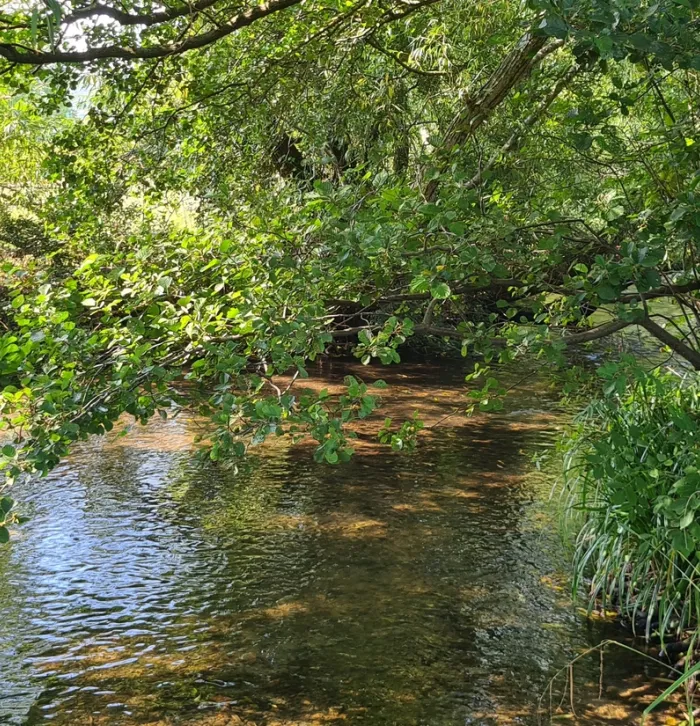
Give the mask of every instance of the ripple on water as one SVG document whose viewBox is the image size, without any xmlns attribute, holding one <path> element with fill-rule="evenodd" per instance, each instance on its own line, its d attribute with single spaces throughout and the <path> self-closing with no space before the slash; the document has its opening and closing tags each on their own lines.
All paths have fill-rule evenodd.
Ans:
<svg viewBox="0 0 700 726">
<path fill-rule="evenodd" d="M 79 446 L 72 458 L 47 478 L 19 486 L 15 494 L 32 516 L 18 538 L 0 554 L 0 723 L 17 724 L 176 724 L 218 725 L 248 722 L 284 725 L 334 723 L 448 726 L 469 723 L 528 723 L 552 673 L 601 635 L 577 619 L 563 595 L 540 581 L 560 565 L 560 549 L 551 527 L 537 525 L 545 479 L 531 470 L 529 455 L 551 445 L 558 418 L 543 408 L 543 392 L 534 387 L 517 396 L 510 413 L 467 421 L 451 418 L 428 432 L 416 455 L 409 457 L 380 450 L 370 437 L 378 422 L 363 424 L 356 458 L 342 468 L 313 464 L 308 447 L 291 449 L 280 441 L 254 455 L 237 474 L 194 461 L 192 443 L 199 424 L 186 416 Z M 431 422 L 441 422 L 456 406 L 453 383 L 460 377 L 453 369 L 414 365 L 391 394 L 394 416 L 424 407 Z M 599 695 L 597 663 L 579 667 L 575 698 L 580 705 Z M 321 383 L 332 388 L 348 370 L 331 366 Z M 579 705 L 592 724 L 605 718 Z M 620 690 L 619 672 L 608 686 Z M 627 658 L 627 674 L 637 672 Z"/>
</svg>

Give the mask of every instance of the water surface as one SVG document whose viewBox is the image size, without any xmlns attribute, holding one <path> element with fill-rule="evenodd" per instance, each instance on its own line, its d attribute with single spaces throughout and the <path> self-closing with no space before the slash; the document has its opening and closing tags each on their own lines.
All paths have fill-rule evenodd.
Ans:
<svg viewBox="0 0 700 726">
<path fill-rule="evenodd" d="M 626 654 L 608 654 L 601 674 L 598 655 L 576 664 L 573 690 L 559 677 L 550 694 L 547 682 L 568 660 L 616 631 L 585 621 L 572 605 L 560 575 L 563 550 L 544 505 L 552 482 L 532 466 L 531 455 L 550 449 L 563 420 L 545 386 L 526 375 L 504 413 L 465 420 L 456 414 L 464 371 L 455 363 L 413 365 L 380 372 L 391 384 L 381 418 L 361 425 L 355 459 L 341 467 L 313 463 L 310 448 L 280 440 L 258 449 L 236 473 L 195 459 L 193 439 L 202 425 L 186 415 L 87 443 L 48 478 L 17 487 L 14 493 L 32 518 L 0 553 L 0 724 L 182 724 L 208 726 L 231 724 L 326 724 L 455 726 L 465 724 L 538 723 L 538 699 L 544 693 L 542 720 L 552 714 L 581 723 L 631 723 L 650 693 L 647 681 L 662 672 Z M 392 453 L 376 444 L 375 433 L 384 415 L 409 416 L 417 408 L 431 427 L 414 455 Z M 314 384 L 335 387 L 349 371 L 371 377 L 374 371 L 336 361 L 317 369 Z"/>
</svg>

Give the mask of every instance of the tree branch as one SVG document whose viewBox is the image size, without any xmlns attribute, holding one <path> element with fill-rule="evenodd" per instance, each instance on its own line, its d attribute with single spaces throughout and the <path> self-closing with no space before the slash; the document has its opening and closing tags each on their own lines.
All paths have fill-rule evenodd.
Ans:
<svg viewBox="0 0 700 726">
<path fill-rule="evenodd" d="M 483 285 L 476 284 L 459 286 L 452 290 L 452 295 L 457 295 L 497 288 L 522 287 L 525 283 L 517 279 L 494 279 Z M 404 302 L 430 300 L 433 295 L 429 292 L 423 293 L 410 293 L 390 295 L 383 296 L 375 299 L 368 306 L 362 306 L 362 310 L 371 310 L 378 305 L 386 303 L 397 302 Z M 340 307 L 353 308 L 359 305 L 358 301 L 346 299 L 326 299 L 325 304 L 329 307 Z"/>
<path fill-rule="evenodd" d="M 179 54 L 206 46 L 239 30 L 252 24 L 258 20 L 295 5 L 300 4 L 302 0 L 270 0 L 270 1 L 244 11 L 233 17 L 229 22 L 211 30 L 191 37 L 176 45 L 165 46 L 161 45 L 131 48 L 114 45 L 80 51 L 59 51 L 45 52 L 33 49 L 26 49 L 22 46 L 15 44 L 0 43 L 0 55 L 12 63 L 39 66 L 61 63 L 84 63 L 104 59 L 123 59 L 130 60 L 159 58 Z"/>
<path fill-rule="evenodd" d="M 690 363 L 695 370 L 700 370 L 700 353 L 691 348 L 682 341 L 677 338 L 657 323 L 649 318 L 645 318 L 640 324 L 643 327 L 652 335 L 662 342 L 672 350 Z"/>
<path fill-rule="evenodd" d="M 566 346 L 580 344 L 603 338 L 613 334 L 633 324 L 632 322 L 620 320 L 614 320 L 586 331 L 565 336 L 561 339 L 568 345 Z"/>
<path fill-rule="evenodd" d="M 615 320 L 608 323 L 603 324 L 589 330 L 562 337 L 561 339 L 567 347 L 574 345 L 582 344 L 606 337 L 619 331 L 635 323 L 619 320 Z M 419 324 L 414 329 L 416 334 L 436 336 L 439 337 L 449 337 L 455 339 L 463 340 L 466 336 L 453 328 L 446 328 L 429 325 Z M 497 338 L 489 341 L 492 345 L 501 346 L 506 346 L 506 340 Z"/>
<path fill-rule="evenodd" d="M 625 303 L 659 298 L 664 297 L 669 297 L 677 295 L 700 290 L 700 280 L 678 285 L 666 285 L 649 291 L 638 293 L 628 293 L 620 296 L 619 301 Z"/>
<path fill-rule="evenodd" d="M 532 68 L 543 58 L 561 46 L 564 42 L 559 40 L 548 43 L 548 37 L 527 32 L 518 42 L 475 95 L 468 97 L 462 109 L 453 120 L 438 152 L 443 158 L 448 157 L 455 148 L 463 144 L 488 118 L 507 95 L 509 91 L 531 72 Z M 424 195 L 427 201 L 432 201 L 436 198 L 440 183 L 438 179 L 432 179 L 425 187 Z M 446 166 L 444 161 L 440 166 Z"/>
<path fill-rule="evenodd" d="M 570 335 L 565 336 L 560 339 L 567 347 L 589 342 L 609 336 L 635 323 L 621 320 L 614 320 L 591 329 Z M 453 328 L 432 325 L 430 321 L 426 324 L 425 319 L 423 322 L 414 326 L 414 334 L 419 335 L 453 338 L 460 341 L 465 339 L 465 334 Z M 333 338 L 351 337 L 363 330 L 374 330 L 381 326 L 367 325 L 332 331 Z M 505 338 L 494 338 L 487 341 L 492 345 L 503 348 L 507 342 Z"/>
<path fill-rule="evenodd" d="M 150 14 L 132 14 L 111 6 L 98 3 L 79 9 L 64 17 L 63 24 L 67 25 L 78 21 L 102 16 L 110 18 L 125 26 L 143 25 L 148 26 L 164 23 L 177 18 L 195 14 L 213 6 L 221 0 L 198 0 L 200 1 L 178 8 L 174 8 Z"/>
<path fill-rule="evenodd" d="M 480 184 L 484 173 L 492 169 L 498 162 L 501 157 L 514 150 L 527 133 L 544 114 L 549 107 L 579 70 L 578 66 L 573 66 L 563 75 L 534 111 L 523 122 L 520 128 L 512 134 L 506 142 L 470 180 L 463 186 L 464 190 L 472 189 Z"/>
</svg>

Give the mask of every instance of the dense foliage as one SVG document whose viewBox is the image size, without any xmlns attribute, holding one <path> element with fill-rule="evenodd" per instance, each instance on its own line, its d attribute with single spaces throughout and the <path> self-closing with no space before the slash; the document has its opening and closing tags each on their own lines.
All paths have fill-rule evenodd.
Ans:
<svg viewBox="0 0 700 726">
<path fill-rule="evenodd" d="M 697 619 L 690 592 L 695 586 L 697 525 L 696 374 L 700 361 L 697 249 L 700 232 L 700 4 L 695 0 L 532 0 L 528 2 L 461 0 L 275 0 L 257 7 L 230 0 L 156 3 L 11 0 L 0 12 L 0 157 L 0 244 L 5 258 L 0 272 L 0 408 L 5 438 L 0 464 L 9 481 L 26 472 L 48 473 L 78 439 L 108 431 L 124 412 L 142 421 L 190 404 L 213 419 L 209 453 L 213 460 L 233 460 L 269 435 L 313 436 L 319 458 L 335 464 L 353 453 L 346 424 L 373 411 L 379 400 L 364 384 L 351 378 L 345 397 L 298 395 L 294 383 L 310 360 L 343 347 L 366 362 L 397 363 L 408 338 L 449 339 L 480 360 L 469 401 L 486 409 L 497 405 L 503 392 L 490 366 L 527 355 L 550 366 L 570 365 L 569 349 L 637 329 L 650 347 L 674 353 L 676 376 L 653 370 L 665 363 L 638 355 L 601 370 L 605 388 L 572 445 L 577 501 L 586 512 L 580 539 L 580 573 L 595 564 L 594 589 L 681 629 Z M 398 447 L 410 446 L 421 424 L 387 424 L 380 437 Z M 10 518 L 11 500 L 3 499 L 0 510 Z"/>
<path fill-rule="evenodd" d="M 698 622 L 698 554 L 700 550 L 700 468 L 699 394 L 696 381 L 680 381 L 676 375 L 659 373 L 641 377 L 623 396 L 608 395 L 590 405 L 581 416 L 567 455 L 567 483 L 573 506 L 568 510 L 583 519 L 576 543 L 576 573 L 581 581 L 592 571 L 591 596 L 609 607 L 621 608 L 630 621 L 648 637 L 657 630 L 663 638 L 681 636 Z M 614 365 L 601 367 L 601 374 L 609 376 Z"/>
</svg>

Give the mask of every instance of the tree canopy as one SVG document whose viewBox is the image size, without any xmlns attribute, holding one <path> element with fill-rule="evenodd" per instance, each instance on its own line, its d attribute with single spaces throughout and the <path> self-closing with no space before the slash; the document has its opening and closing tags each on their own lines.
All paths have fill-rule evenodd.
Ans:
<svg viewBox="0 0 700 726">
<path fill-rule="evenodd" d="M 698 0 L 533 0 L 526 2 L 456 0 L 276 0 L 256 6 L 223 0 L 88 3 L 77 0 L 12 0 L 0 12 L 0 118 L 3 122 L 0 237 L 6 257 L 0 275 L 0 411 L 7 438 L 0 463 L 10 481 L 23 472 L 49 472 L 79 438 L 108 431 L 125 411 L 143 421 L 176 405 L 195 405 L 214 420 L 210 457 L 234 458 L 269 435 L 313 436 L 318 458 L 333 463 L 353 453 L 346 424 L 373 411 L 378 399 L 363 383 L 352 379 L 342 400 L 298 394 L 293 382 L 313 358 L 344 345 L 365 362 L 397 363 L 408 338 L 450 339 L 481 360 L 473 404 L 488 408 L 503 393 L 488 365 L 526 355 L 560 366 L 569 349 L 635 327 L 700 371 L 697 247 L 700 222 L 698 116 L 700 21 Z M 397 446 L 407 446 L 417 424 L 409 422 L 385 434 Z M 620 392 L 633 377 L 621 366 L 613 384 Z"/>
</svg>

